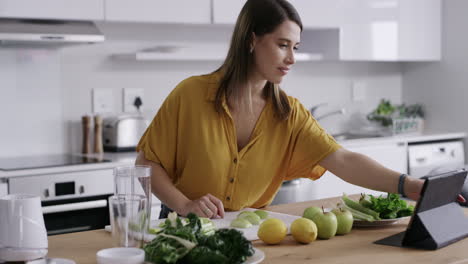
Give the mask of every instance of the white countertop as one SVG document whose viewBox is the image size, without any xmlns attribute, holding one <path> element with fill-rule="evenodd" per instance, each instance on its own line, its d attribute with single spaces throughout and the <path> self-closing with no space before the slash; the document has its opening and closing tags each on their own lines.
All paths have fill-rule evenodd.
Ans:
<svg viewBox="0 0 468 264">
<path fill-rule="evenodd" d="M 425 132 L 421 134 L 405 134 L 393 136 L 385 137 L 377 137 L 369 138 L 353 139 L 338 141 L 341 145 L 346 146 L 366 145 L 377 144 L 381 142 L 384 143 L 394 142 L 399 143 L 406 143 L 410 144 L 415 143 L 435 141 L 445 140 L 460 139 L 467 137 L 467 133 L 463 132 Z"/>
<path fill-rule="evenodd" d="M 24 176 L 38 175 L 59 173 L 79 171 L 110 169 L 120 166 L 133 165 L 137 154 L 136 152 L 131 152 L 113 153 L 107 152 L 101 155 L 97 154 L 86 155 L 90 157 L 101 157 L 105 159 L 111 160 L 111 162 L 85 164 L 65 166 L 44 168 L 20 170 L 8 171 L 4 171 L 0 170 L 0 179 L 13 177 Z M 338 142 L 345 147 L 359 146 L 372 145 L 382 143 L 388 143 L 392 142 L 399 143 L 409 143 L 407 144 L 422 142 L 457 139 L 461 139 L 467 137 L 467 133 L 461 132 L 424 132 L 426 133 L 415 135 L 402 135 L 386 137 L 381 137 L 343 140 Z"/>
<path fill-rule="evenodd" d="M 41 168 L 18 170 L 6 171 L 0 170 L 0 178 L 6 178 L 24 176 L 40 175 L 71 172 L 97 170 L 112 169 L 119 166 L 125 166 L 134 164 L 137 153 L 133 152 L 111 153 L 107 153 L 101 154 L 96 154 L 84 155 L 90 157 L 99 157 L 104 159 L 111 160 L 110 162 L 96 163 L 83 164 L 63 166 Z"/>
</svg>

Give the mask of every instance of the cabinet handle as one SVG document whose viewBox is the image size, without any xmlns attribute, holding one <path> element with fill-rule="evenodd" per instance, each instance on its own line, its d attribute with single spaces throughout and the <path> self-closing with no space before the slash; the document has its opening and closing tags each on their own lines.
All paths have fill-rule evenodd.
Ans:
<svg viewBox="0 0 468 264">
<path fill-rule="evenodd" d="M 43 206 L 42 209 L 43 214 L 48 214 L 62 212 L 75 211 L 82 210 L 99 208 L 106 207 L 107 205 L 107 200 L 97 200 L 95 201 L 91 201 L 74 203 L 66 204 L 55 205 L 47 206 Z"/>
<path fill-rule="evenodd" d="M 82 184 L 79 188 L 80 195 L 81 193 L 82 195 L 85 191 L 84 187 Z"/>
<path fill-rule="evenodd" d="M 49 189 L 45 189 L 44 192 L 44 197 L 47 198 L 51 195 L 50 194 Z"/>
</svg>

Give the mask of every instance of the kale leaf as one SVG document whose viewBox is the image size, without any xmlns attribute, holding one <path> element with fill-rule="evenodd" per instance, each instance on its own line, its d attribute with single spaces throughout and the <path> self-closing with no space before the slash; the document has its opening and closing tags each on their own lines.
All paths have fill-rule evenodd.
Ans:
<svg viewBox="0 0 468 264">
<path fill-rule="evenodd" d="M 188 222 L 183 223 L 179 218 L 172 215 L 171 220 L 167 220 L 165 224 L 157 234 L 156 238 L 144 247 L 146 254 L 146 261 L 158 264 L 172 264 L 176 263 L 205 264 L 215 263 L 224 264 L 231 264 L 243 263 L 249 257 L 253 255 L 254 251 L 251 242 L 245 238 L 240 231 L 233 229 L 221 229 L 213 231 L 214 228 L 209 225 L 203 225 L 199 217 L 192 213 L 187 215 Z"/>
<path fill-rule="evenodd" d="M 184 258 L 179 261 L 179 263 L 202 264 L 227 264 L 231 263 L 228 258 L 219 251 L 217 250 L 213 250 L 205 246 L 197 246 L 188 253 Z"/>
<path fill-rule="evenodd" d="M 370 201 L 372 205 L 369 207 L 373 210 L 379 213 L 382 219 L 392 219 L 400 217 L 412 215 L 414 210 L 414 206 L 409 206 L 404 200 L 400 199 L 399 195 L 392 193 L 388 193 L 387 197 L 375 197 L 372 195 L 370 195 Z"/>
<path fill-rule="evenodd" d="M 214 235 L 206 237 L 200 241 L 200 244 L 214 250 L 219 251 L 229 259 L 231 263 L 241 263 L 245 261 L 249 257 L 253 255 L 254 251 L 251 242 L 245 238 L 241 232 L 237 230 L 233 229 L 218 229 Z"/>
<path fill-rule="evenodd" d="M 161 236 L 157 236 L 155 239 L 148 244 L 144 246 L 145 256 L 146 260 L 156 264 L 170 264 L 175 263 L 189 252 L 187 248 L 175 240 L 165 237 Z"/>
</svg>

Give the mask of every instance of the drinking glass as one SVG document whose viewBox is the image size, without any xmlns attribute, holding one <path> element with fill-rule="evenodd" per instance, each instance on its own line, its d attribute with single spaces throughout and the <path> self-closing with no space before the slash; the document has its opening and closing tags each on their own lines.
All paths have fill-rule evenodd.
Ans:
<svg viewBox="0 0 468 264">
<path fill-rule="evenodd" d="M 111 228 L 115 246 L 120 247 L 142 247 L 144 241 L 144 237 L 148 228 L 147 210 L 148 206 L 146 197 L 142 195 L 130 194 L 122 194 L 109 197 L 109 204 Z"/>
<path fill-rule="evenodd" d="M 137 196 L 145 199 L 146 212 L 141 216 L 145 219 L 144 223 L 145 231 L 144 236 L 149 228 L 149 222 L 151 218 L 151 196 L 152 198 L 151 189 L 151 166 L 137 165 L 135 166 L 128 166 L 118 167 L 114 169 L 115 196 L 123 197 L 132 197 Z"/>
</svg>

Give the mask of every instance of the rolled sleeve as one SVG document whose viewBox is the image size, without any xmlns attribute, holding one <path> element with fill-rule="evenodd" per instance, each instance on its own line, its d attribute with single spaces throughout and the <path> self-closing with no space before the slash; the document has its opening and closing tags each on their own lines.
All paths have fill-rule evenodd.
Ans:
<svg viewBox="0 0 468 264">
<path fill-rule="evenodd" d="M 159 110 L 157 114 L 141 138 L 137 147 L 137 151 L 142 151 L 146 159 L 158 163 L 165 169 L 169 176 L 173 181 L 175 180 L 177 140 L 179 103 L 179 99 L 177 96 L 176 90 L 174 90 L 166 99 Z"/>
<path fill-rule="evenodd" d="M 327 170 L 319 165 L 318 165 L 321 160 L 337 150 L 341 147 L 319 124 L 311 115 L 310 113 L 303 105 L 296 101 L 294 105 L 291 122 L 294 122 L 294 130 L 292 134 L 292 151 L 289 168 L 285 180 L 290 180 L 303 177 L 315 180 L 321 177 Z"/>
</svg>

